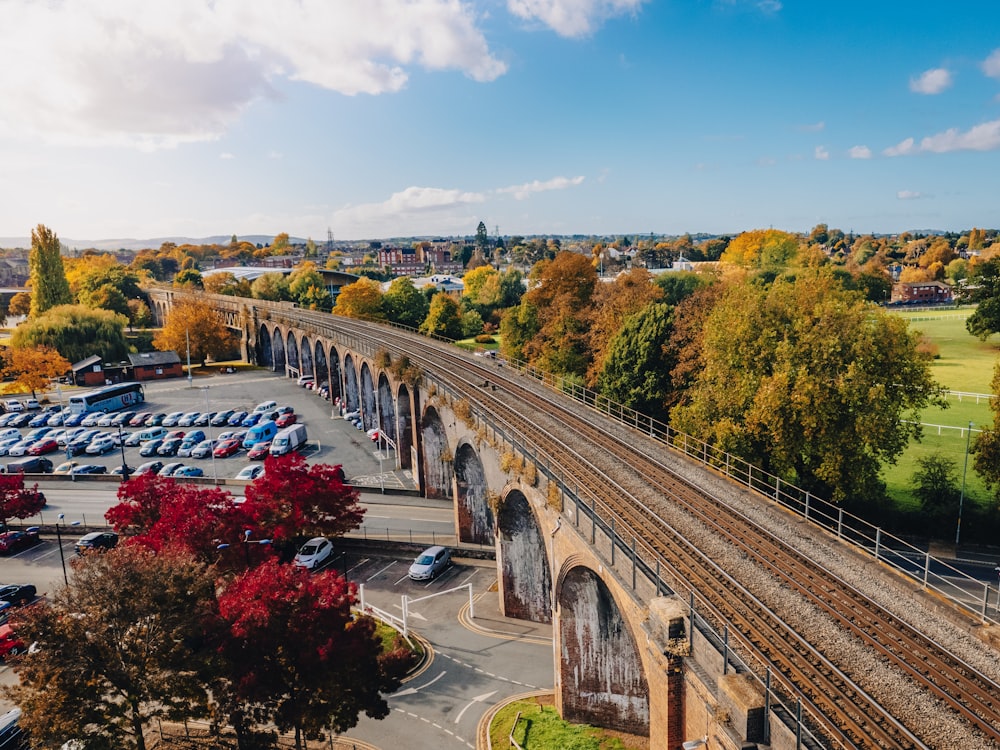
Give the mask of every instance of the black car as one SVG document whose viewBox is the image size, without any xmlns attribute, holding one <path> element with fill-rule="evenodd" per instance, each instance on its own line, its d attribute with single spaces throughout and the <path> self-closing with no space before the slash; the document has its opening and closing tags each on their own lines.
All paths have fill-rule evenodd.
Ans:
<svg viewBox="0 0 1000 750">
<path fill-rule="evenodd" d="M 71 473 L 77 475 L 107 474 L 108 471 L 106 466 L 91 464 L 84 464 L 73 468 Z"/>
<path fill-rule="evenodd" d="M 102 552 L 112 549 L 117 546 L 119 538 L 118 534 L 114 532 L 92 532 L 80 538 L 76 543 L 75 547 L 77 554 L 82 555 L 87 552 L 94 551 L 98 551 Z"/>
<path fill-rule="evenodd" d="M 9 584 L 0 586 L 0 601 L 10 602 L 12 605 L 17 606 L 28 604 L 36 598 L 37 591 L 35 586 L 30 584 Z"/>
<path fill-rule="evenodd" d="M 148 457 L 156 455 L 159 448 L 163 443 L 163 440 L 159 439 L 154 439 L 143 443 L 139 454 L 144 457 Z M 179 448 L 179 441 L 178 446 Z"/>
<path fill-rule="evenodd" d="M 162 442 L 156 452 L 157 455 L 165 457 L 174 456 L 177 452 L 183 442 L 183 438 L 172 438 Z"/>
</svg>

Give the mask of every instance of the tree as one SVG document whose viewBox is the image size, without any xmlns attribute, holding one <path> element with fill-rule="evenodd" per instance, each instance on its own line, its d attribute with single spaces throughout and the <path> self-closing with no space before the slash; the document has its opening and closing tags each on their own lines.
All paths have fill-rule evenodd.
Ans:
<svg viewBox="0 0 1000 750">
<path fill-rule="evenodd" d="M 270 538 L 278 541 L 277 547 L 297 548 L 296 542 L 303 538 L 318 536 L 339 536 L 360 526 L 365 511 L 359 504 L 359 492 L 342 482 L 339 467 L 325 464 L 308 464 L 300 454 L 294 452 L 280 456 L 269 456 L 265 461 L 265 473 L 246 488 L 243 510 L 254 525 Z"/>
<path fill-rule="evenodd" d="M 819 269 L 793 279 L 779 278 L 773 285 L 731 284 L 706 319 L 699 371 L 686 403 L 671 411 L 673 426 L 705 440 L 807 490 L 834 500 L 874 501 L 885 495 L 879 475 L 880 464 L 895 460 L 913 437 L 920 438 L 919 410 L 930 403 L 944 404 L 930 374 L 928 358 L 918 351 L 918 335 L 907 328 L 907 322 L 863 300 L 859 294 L 840 288 L 829 272 Z"/>
<path fill-rule="evenodd" d="M 128 301 L 129 319 L 129 327 L 148 328 L 154 324 L 154 320 L 152 312 L 147 303 L 141 299 L 132 299 Z"/>
<path fill-rule="evenodd" d="M 251 283 L 246 279 L 237 279 L 235 275 L 229 272 L 221 272 L 219 273 L 213 273 L 203 277 L 203 287 L 206 292 L 216 294 L 231 296 L 237 296 L 252 297 L 252 292 Z"/>
<path fill-rule="evenodd" d="M 671 390 L 670 374 L 674 364 L 667 345 L 672 330 L 671 307 L 661 303 L 653 303 L 627 318 L 608 346 L 607 354 L 597 382 L 598 391 L 605 397 L 665 422 L 667 415 L 665 407 L 666 394 Z"/>
<path fill-rule="evenodd" d="M 251 285 L 251 293 L 254 298 L 275 301 L 286 301 L 290 299 L 288 284 L 288 280 L 284 273 L 276 272 L 268 272 L 254 280 Z"/>
<path fill-rule="evenodd" d="M 207 358 L 219 359 L 231 352 L 236 345 L 235 335 L 227 329 L 223 321 L 209 303 L 198 299 L 183 299 L 176 302 L 172 307 L 163 328 L 154 337 L 153 344 L 160 351 L 186 352 L 189 344 L 192 359 L 199 362 L 203 367 Z"/>
<path fill-rule="evenodd" d="M 53 747 L 71 740 L 83 741 L 88 748 L 146 748 L 142 732 L 152 719 L 203 715 L 207 698 L 199 678 L 195 649 L 203 639 L 206 602 L 213 602 L 215 581 L 206 566 L 168 551 L 155 555 L 138 547 L 125 547 L 100 555 L 92 555 L 75 562 L 72 583 L 41 604 L 19 610 L 16 621 L 18 635 L 38 647 L 20 658 L 16 668 L 20 683 L 3 691 L 22 708 L 21 725 L 30 732 L 33 740 Z"/>
<path fill-rule="evenodd" d="M 960 494 L 955 475 L 956 464 L 953 459 L 936 452 L 917 458 L 918 469 L 911 475 L 914 485 L 913 492 L 920 501 L 923 512 L 931 519 L 941 520 L 952 519 L 957 515 Z M 929 527 L 936 527 L 932 522 Z"/>
<path fill-rule="evenodd" d="M 794 258 L 798 251 L 799 243 L 796 236 L 779 230 L 770 229 L 743 232 L 732 240 L 721 257 L 721 261 L 750 269 L 771 270 L 780 270 L 786 268 Z"/>
<path fill-rule="evenodd" d="M 967 330 L 973 335 L 984 340 L 994 333 L 1000 332 L 1000 255 L 976 264 L 970 275 L 971 300 L 979 304 L 966 321 Z"/>
<path fill-rule="evenodd" d="M 332 306 L 332 297 L 326 287 L 322 276 L 313 262 L 307 261 L 293 271 L 288 280 L 288 291 L 291 299 L 297 302 L 301 308 L 329 311 Z"/>
<path fill-rule="evenodd" d="M 186 267 L 181 270 L 174 276 L 173 283 L 175 287 L 189 288 L 194 290 L 203 288 L 203 282 L 201 273 L 196 268 L 190 267 Z"/>
<path fill-rule="evenodd" d="M 28 292 L 19 292 L 12 296 L 8 306 L 8 314 L 12 316 L 26 316 L 30 315 L 31 305 L 31 294 Z"/>
<path fill-rule="evenodd" d="M 343 287 L 335 302 L 333 313 L 349 317 L 370 320 L 384 320 L 383 296 L 378 282 L 368 278 L 362 278 L 357 281 Z"/>
<path fill-rule="evenodd" d="M 26 519 L 38 514 L 44 508 L 46 500 L 43 494 L 38 491 L 37 484 L 30 487 L 24 487 L 24 475 L 20 473 L 8 474 L 0 474 L 0 529 L 7 531 L 7 523 L 11 518 Z"/>
<path fill-rule="evenodd" d="M 398 277 L 392 281 L 382 299 L 382 303 L 386 318 L 391 322 L 414 329 L 417 329 L 427 316 L 429 309 L 429 303 L 426 297 L 414 285 L 410 277 Z"/>
<path fill-rule="evenodd" d="M 486 227 L 484 222 L 480 221 L 477 227 L 475 239 L 475 250 L 485 259 L 489 259 L 491 254 L 490 249 L 490 244 Z"/>
<path fill-rule="evenodd" d="M 29 255 L 29 261 L 31 296 L 30 316 L 35 317 L 56 306 L 72 304 L 73 297 L 66 277 L 61 254 L 61 245 L 56 234 L 40 223 L 31 233 L 32 246 Z"/>
<path fill-rule="evenodd" d="M 679 304 L 697 290 L 716 281 L 712 276 L 688 271 L 658 273 L 653 282 L 663 291 L 662 301 L 671 306 L 675 306 Z"/>
<path fill-rule="evenodd" d="M 652 283 L 652 277 L 644 268 L 635 268 L 628 272 L 620 274 L 613 282 L 598 285 L 595 289 L 591 314 L 590 335 L 589 345 L 592 359 L 588 373 L 588 382 L 595 385 L 603 367 L 608 346 L 625 323 L 626 319 L 662 297 L 662 289 Z"/>
<path fill-rule="evenodd" d="M 354 587 L 331 570 L 317 574 L 271 560 L 235 579 L 219 597 L 219 615 L 225 634 L 219 650 L 224 666 L 211 688 L 245 748 L 253 724 L 272 724 L 282 731 L 294 729 L 296 748 L 302 748 L 304 737 L 322 737 L 326 731 L 341 732 L 355 726 L 361 712 L 377 720 L 390 714 L 383 694 L 396 690 L 408 661 L 397 652 L 384 654 L 371 617 L 352 615 L 350 607 L 356 602 Z M 279 643 L 295 643 L 295 648 L 275 648 Z"/>
<path fill-rule="evenodd" d="M 95 354 L 100 355 L 105 361 L 119 361 L 125 358 L 129 350 L 124 331 L 128 321 L 124 316 L 108 311 L 88 308 L 81 305 L 62 305 L 54 308 L 16 328 L 10 341 L 13 347 L 24 349 L 45 346 L 55 349 L 70 362 L 76 362 Z"/>
<path fill-rule="evenodd" d="M 995 397 L 990 402 L 990 408 L 993 413 L 993 425 L 984 428 L 976 438 L 970 449 L 974 456 L 974 467 L 976 471 L 982 478 L 988 488 L 994 491 L 996 500 L 1000 504 L 1000 361 L 995 367 L 991 386 Z"/>
<path fill-rule="evenodd" d="M 135 269 L 122 265 L 113 255 L 88 252 L 78 258 L 68 261 L 66 274 L 72 290 L 80 303 L 89 307 L 108 309 L 127 315 L 127 301 L 137 299 L 143 294 L 140 286 L 144 275 Z"/>
<path fill-rule="evenodd" d="M 454 340 L 462 338 L 463 334 L 460 304 L 452 296 L 445 292 L 438 292 L 432 298 L 427 317 L 419 327 L 419 331 L 424 334 Z"/>
<path fill-rule="evenodd" d="M 47 389 L 51 384 L 52 380 L 66 375 L 72 364 L 52 347 L 41 346 L 29 348 L 6 347 L 3 352 L 3 375 L 14 380 L 14 386 L 30 391 L 33 397 L 37 395 L 37 391 Z"/>
</svg>

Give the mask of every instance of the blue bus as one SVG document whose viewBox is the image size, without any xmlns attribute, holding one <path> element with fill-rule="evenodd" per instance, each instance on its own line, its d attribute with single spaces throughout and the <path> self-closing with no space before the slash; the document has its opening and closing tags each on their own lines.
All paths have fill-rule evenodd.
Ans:
<svg viewBox="0 0 1000 750">
<path fill-rule="evenodd" d="M 109 412 L 141 404 L 145 399 L 143 386 L 139 383 L 133 382 L 127 382 L 103 387 L 85 394 L 69 396 L 69 408 L 71 413 L 76 414 L 95 412 Z"/>
</svg>

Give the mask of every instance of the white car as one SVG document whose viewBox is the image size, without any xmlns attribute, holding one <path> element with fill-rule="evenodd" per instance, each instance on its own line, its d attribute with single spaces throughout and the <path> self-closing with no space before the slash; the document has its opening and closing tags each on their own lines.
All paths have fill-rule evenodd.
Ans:
<svg viewBox="0 0 1000 750">
<path fill-rule="evenodd" d="M 18 444 L 21 440 L 18 436 L 13 438 L 7 438 L 0 441 L 0 456 L 8 455 L 9 449 L 13 446 Z"/>
<path fill-rule="evenodd" d="M 109 435 L 98 435 L 93 438 L 87 447 L 85 453 L 92 455 L 102 455 L 112 450 L 116 447 L 114 438 Z"/>
<path fill-rule="evenodd" d="M 99 420 L 105 416 L 103 412 L 93 412 L 85 417 L 80 424 L 85 427 L 96 427 Z"/>
<path fill-rule="evenodd" d="M 34 398 L 27 398 L 24 403 L 24 407 L 29 410 L 36 410 L 41 408 L 40 404 L 38 400 Z"/>
<path fill-rule="evenodd" d="M 27 455 L 27 450 L 37 441 L 34 439 L 22 439 L 9 448 L 7 455 L 13 457 L 19 457 Z"/>
<path fill-rule="evenodd" d="M 333 545 L 330 540 L 322 537 L 316 537 L 305 543 L 294 558 L 293 564 L 310 570 L 315 570 L 327 562 L 333 553 Z"/>
<path fill-rule="evenodd" d="M 238 480 L 244 480 L 251 481 L 256 479 L 264 474 L 264 468 L 262 464 L 247 465 L 237 473 L 234 478 Z"/>
<path fill-rule="evenodd" d="M 62 432 L 56 439 L 59 446 L 64 447 L 69 442 L 87 430 L 83 427 L 72 427 L 64 430 Z"/>
<path fill-rule="evenodd" d="M 96 422 L 96 426 L 101 427 L 107 427 L 111 426 L 112 422 L 116 415 L 117 414 L 109 412 L 101 416 Z"/>
<path fill-rule="evenodd" d="M 9 399 L 3 402 L 4 407 L 7 412 L 21 412 L 24 410 L 24 406 L 19 400 L 15 399 Z"/>
</svg>

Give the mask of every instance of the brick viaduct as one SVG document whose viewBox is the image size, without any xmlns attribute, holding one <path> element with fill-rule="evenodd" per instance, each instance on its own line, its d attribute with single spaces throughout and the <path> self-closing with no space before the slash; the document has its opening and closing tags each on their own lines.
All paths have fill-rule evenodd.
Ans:
<svg viewBox="0 0 1000 750">
<path fill-rule="evenodd" d="M 616 532 L 592 521 L 587 507 L 565 488 L 558 487 L 559 502 L 552 503 L 553 482 L 539 482 L 517 462 L 517 436 L 498 434 L 485 415 L 462 416 L 435 386 L 434 372 L 424 372 L 416 384 L 399 377 L 385 364 L 386 345 L 338 328 L 338 317 L 303 313 L 290 304 L 201 294 L 214 305 L 230 328 L 240 333 L 243 359 L 289 376 L 312 374 L 352 411 L 359 410 L 366 429 L 377 426 L 396 443 L 398 466 L 411 470 L 425 496 L 453 499 L 456 530 L 462 542 L 495 544 L 501 610 L 510 617 L 553 624 L 557 707 L 566 719 L 648 737 L 650 749 L 802 747 L 801 726 L 794 721 L 794 708 L 775 704 L 757 680 L 740 666 L 722 634 L 714 633 L 685 602 L 664 594 L 658 574 L 643 567 Z M 174 289 L 147 289 L 155 317 L 162 324 L 173 302 L 187 295 Z M 388 351 L 391 358 L 405 353 Z"/>
</svg>

